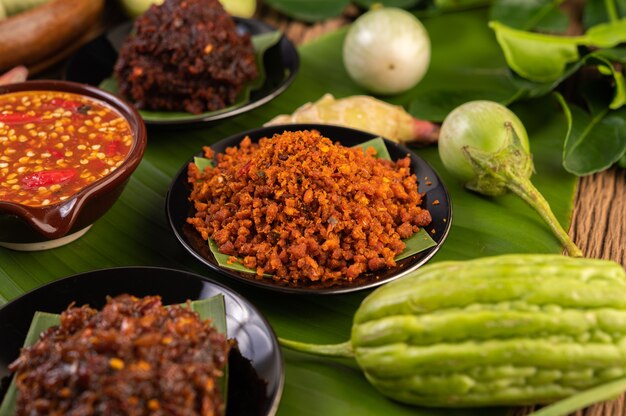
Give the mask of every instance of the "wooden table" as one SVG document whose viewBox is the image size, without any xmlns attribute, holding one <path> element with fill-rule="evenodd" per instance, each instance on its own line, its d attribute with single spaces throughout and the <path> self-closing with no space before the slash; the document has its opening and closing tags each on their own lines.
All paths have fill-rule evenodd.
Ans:
<svg viewBox="0 0 626 416">
<path fill-rule="evenodd" d="M 569 233 L 586 257 L 609 259 L 616 261 L 626 267 L 626 169 L 612 168 L 607 171 L 584 177 L 579 180 L 571 226 Z M 283 31 L 295 44 L 301 45 L 351 22 L 360 13 L 356 8 L 348 7 L 342 16 L 314 24 L 307 24 L 292 20 L 262 5 L 257 12 L 257 17 L 266 21 Z M 577 412 L 577 416 L 611 416 L 626 415 L 625 396 L 623 395 L 615 401 L 598 404 L 583 411 Z M 533 409 L 523 408 L 516 412 L 514 416 L 522 416 L 527 414 Z"/>
</svg>

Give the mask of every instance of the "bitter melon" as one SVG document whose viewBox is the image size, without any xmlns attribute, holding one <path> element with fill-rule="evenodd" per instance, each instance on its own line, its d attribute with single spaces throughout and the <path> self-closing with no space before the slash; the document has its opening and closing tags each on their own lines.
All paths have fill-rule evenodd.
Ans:
<svg viewBox="0 0 626 416">
<path fill-rule="evenodd" d="M 443 262 L 430 265 L 376 290 L 366 297 L 355 314 L 350 341 L 342 344 L 321 346 L 281 340 L 284 346 L 321 355 L 354 357 L 370 382 L 386 396 L 405 403 L 435 407 L 459 407 L 536 404 L 549 403 L 626 375 L 626 273 L 621 265 L 610 261 L 567 257 L 556 255 L 525 255 L 515 254 L 465 261 Z"/>
</svg>

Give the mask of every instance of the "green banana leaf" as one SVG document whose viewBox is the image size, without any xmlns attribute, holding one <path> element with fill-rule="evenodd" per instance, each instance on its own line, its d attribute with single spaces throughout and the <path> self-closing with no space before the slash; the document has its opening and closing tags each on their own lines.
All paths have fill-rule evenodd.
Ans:
<svg viewBox="0 0 626 416">
<path fill-rule="evenodd" d="M 569 20 L 567 16 L 559 7 L 564 0 L 532 0 L 528 1 L 506 0 L 496 0 L 490 10 L 490 16 L 491 20 L 496 20 L 510 27 L 522 30 L 531 30 L 536 29 L 543 32 L 561 33 L 565 31 L 569 24 Z"/>
<path fill-rule="evenodd" d="M 341 56 L 342 42 L 347 30 L 343 29 L 325 36 L 300 48 L 301 70 L 294 84 L 282 95 L 263 107 L 213 127 L 184 131 L 150 131 L 149 145 L 144 158 L 118 202 L 84 237 L 69 245 L 57 249 L 34 253 L 26 253 L 0 249 L 0 301 L 8 301 L 30 289 L 69 274 L 104 267 L 128 265 L 170 266 L 195 271 L 232 287 L 261 309 L 279 336 L 299 341 L 328 344 L 342 342 L 349 338 L 353 313 L 369 291 L 333 296 L 297 296 L 272 292 L 245 285 L 213 273 L 193 258 L 180 246 L 167 225 L 164 213 L 165 196 L 170 182 L 180 167 L 201 147 L 238 132 L 259 126 L 277 115 L 291 112 L 304 103 L 314 101 L 327 91 L 338 97 L 367 93 L 352 82 L 343 68 Z M 447 185 L 453 205 L 453 220 L 449 237 L 433 260 L 476 258 L 482 256 L 519 252 L 560 253 L 563 248 L 535 212 L 512 194 L 497 198 L 489 198 L 468 192 L 445 171 L 434 147 L 414 150 L 432 164 Z M 353 362 L 324 359 L 285 350 L 285 386 L 278 415 L 359 415 L 478 416 L 507 414 L 507 409 L 434 410 L 411 407 L 386 399 L 371 386 Z M 426 91 L 467 86 L 503 90 L 512 89 L 507 77 L 507 68 L 493 33 L 487 26 L 487 12 L 474 10 L 431 17 L 423 20 L 432 40 L 433 52 L 429 72 L 423 81 L 410 92 L 386 99 L 393 103 L 406 105 Z M 565 171 L 560 163 L 566 128 L 565 118 L 555 100 L 549 97 L 516 105 L 512 108 L 522 119 L 528 131 L 536 170 L 533 181 L 549 202 L 557 218 L 567 229 L 572 213 L 576 179 Z"/>
<path fill-rule="evenodd" d="M 33 318 L 23 345 L 25 347 L 30 346 L 38 340 L 40 334 L 45 330 L 60 323 L 60 315 L 43 312 L 36 312 Z M 17 388 L 14 377 L 10 384 L 6 394 L 1 403 L 0 408 L 0 415 L 12 415 L 15 411 L 17 396 Z"/>
<path fill-rule="evenodd" d="M 210 319 L 214 328 L 220 333 L 227 334 L 224 296 L 220 294 L 209 298 L 190 302 L 191 309 L 198 313 L 202 320 Z M 23 345 L 25 347 L 33 345 L 39 338 L 40 334 L 49 328 L 60 324 L 61 315 L 44 312 L 36 312 L 34 315 Z M 0 406 L 0 415 L 14 415 L 18 391 L 14 379 L 12 379 L 7 392 Z M 219 380 L 219 386 L 225 399 L 228 379 L 227 367 L 225 368 L 224 376 Z"/>
<path fill-rule="evenodd" d="M 265 3 L 271 7 L 291 17 L 309 22 L 313 22 L 334 17 L 340 15 L 342 11 L 350 2 L 349 0 L 266 0 Z"/>
<path fill-rule="evenodd" d="M 396 258 L 397 261 L 411 256 L 432 247 L 437 244 L 422 227 L 418 233 L 413 234 L 410 238 L 403 240 L 406 245 L 405 249 Z M 223 268 L 250 273 L 255 273 L 256 271 L 245 266 L 239 262 L 229 262 L 231 256 L 220 252 L 218 246 L 212 238 L 208 242 L 210 250 L 218 264 Z M 392 160 L 383 140 L 379 137 L 359 144 L 356 146 L 365 149 L 372 147 L 376 150 L 377 157 L 388 160 Z M 195 157 L 193 162 L 201 172 L 208 166 L 212 165 L 211 160 L 205 158 Z"/>
</svg>

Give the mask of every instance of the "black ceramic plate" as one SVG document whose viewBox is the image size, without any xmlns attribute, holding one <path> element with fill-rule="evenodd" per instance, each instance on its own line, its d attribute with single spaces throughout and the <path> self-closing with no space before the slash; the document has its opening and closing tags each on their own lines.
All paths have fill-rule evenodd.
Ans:
<svg viewBox="0 0 626 416">
<path fill-rule="evenodd" d="M 236 353 L 230 355 L 227 415 L 235 416 L 260 415 L 274 415 L 277 410 L 283 387 L 283 359 L 276 337 L 269 324 L 255 307 L 231 289 L 192 273 L 170 269 L 146 267 L 129 267 L 98 270 L 75 275 L 46 285 L 17 298 L 0 309 L 0 378 L 1 382 L 0 401 L 6 392 L 10 381 L 8 366 L 18 355 L 27 333 L 34 313 L 38 311 L 60 313 L 74 300 L 78 305 L 86 304 L 100 308 L 105 302 L 105 297 L 126 293 L 137 296 L 160 295 L 164 304 L 174 304 L 206 298 L 219 294 L 224 294 L 227 323 L 228 337 L 237 339 L 240 355 Z"/>
<path fill-rule="evenodd" d="M 269 278 L 259 279 L 252 273 L 246 273 L 220 267 L 216 261 L 207 244 L 193 227 L 186 223 L 186 219 L 194 214 L 193 206 L 189 201 L 190 187 L 187 181 L 187 167 L 193 158 L 186 163 L 177 174 L 166 197 L 166 211 L 169 223 L 177 238 L 186 250 L 210 268 L 232 278 L 261 287 L 284 292 L 314 294 L 339 294 L 374 287 L 397 278 L 425 264 L 439 249 L 446 238 L 451 224 L 451 206 L 446 188 L 437 174 L 428 163 L 404 146 L 385 140 L 386 145 L 392 160 L 396 160 L 409 154 L 411 158 L 411 167 L 417 178 L 420 192 L 424 193 L 423 204 L 430 211 L 433 221 L 426 228 L 437 245 L 398 262 L 395 268 L 362 275 L 353 281 L 331 282 L 311 282 L 297 286 L 275 281 Z M 215 153 L 221 153 L 228 147 L 238 145 L 245 136 L 250 136 L 252 141 L 288 130 L 316 129 L 325 136 L 348 147 L 373 139 L 374 135 L 360 131 L 343 127 L 311 124 L 299 124 L 265 127 L 244 132 L 224 139 L 211 146 Z M 436 200 L 440 202 L 436 205 L 432 204 Z M 202 156 L 202 152 L 194 156 Z"/>
<path fill-rule="evenodd" d="M 263 62 L 266 76 L 264 84 L 259 88 L 251 92 L 249 102 L 225 112 L 178 119 L 156 120 L 146 120 L 146 124 L 164 126 L 180 126 L 214 122 L 247 112 L 268 102 L 282 93 L 293 81 L 299 69 L 299 55 L 293 44 L 283 35 L 278 43 L 267 50 Z M 68 62 L 64 75 L 67 80 L 98 86 L 105 79 L 111 76 L 117 57 L 119 48 L 130 32 L 132 24 L 127 22 L 90 42 L 78 50 Z M 234 17 L 238 30 L 253 35 L 271 32 L 276 29 L 261 21 Z"/>
</svg>

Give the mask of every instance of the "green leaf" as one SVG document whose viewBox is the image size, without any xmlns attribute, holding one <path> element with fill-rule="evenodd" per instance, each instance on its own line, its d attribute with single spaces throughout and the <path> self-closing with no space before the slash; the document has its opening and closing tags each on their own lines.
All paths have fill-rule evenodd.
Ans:
<svg viewBox="0 0 626 416">
<path fill-rule="evenodd" d="M 362 148 L 365 152 L 369 148 L 373 148 L 376 152 L 376 157 L 385 160 L 391 160 L 390 155 L 384 141 L 382 138 L 378 137 L 359 144 L 354 147 Z"/>
<path fill-rule="evenodd" d="M 252 44 L 255 51 L 255 60 L 258 71 L 258 77 L 252 81 L 249 87 L 251 90 L 255 90 L 259 88 L 264 84 L 266 76 L 265 71 L 265 67 L 263 64 L 263 59 L 266 51 L 278 43 L 282 37 L 282 32 L 278 31 L 274 31 L 272 32 L 264 33 L 252 36 L 251 39 Z M 246 99 L 249 99 L 250 89 L 245 93 Z"/>
<path fill-rule="evenodd" d="M 447 89 L 439 90 L 427 91 L 417 96 L 417 98 L 411 102 L 408 112 L 418 119 L 423 119 L 431 121 L 442 122 L 451 111 L 462 104 L 470 101 L 479 100 L 486 100 L 495 101 L 507 105 L 515 99 L 516 95 L 508 91 L 493 89 L 489 90 L 485 89 L 475 89 L 471 88 L 460 90 L 451 90 Z"/>
<path fill-rule="evenodd" d="M 513 72 L 510 73 L 512 83 L 518 87 L 520 97 L 529 98 L 533 98 L 543 96 L 549 93 L 558 87 L 564 80 L 568 78 L 576 72 L 586 63 L 586 59 L 584 58 L 568 65 L 563 73 L 557 78 L 553 80 L 545 82 L 537 82 L 526 79 Z"/>
<path fill-rule="evenodd" d="M 626 18 L 618 22 L 594 26 L 583 36 L 571 37 L 547 35 L 513 29 L 495 21 L 491 21 L 489 25 L 494 31 L 510 68 L 522 77 L 536 83 L 541 83 L 545 86 L 557 84 L 576 70 L 590 58 L 599 56 L 592 53 L 579 60 L 578 45 L 584 45 L 598 47 L 612 47 L 626 40 Z M 617 49 L 607 55 L 616 54 L 620 57 L 621 49 Z M 615 76 L 616 80 L 620 81 L 619 76 Z"/>
<path fill-rule="evenodd" d="M 340 15 L 343 10 L 350 2 L 349 0 L 265 0 L 265 4 L 291 17 L 308 22 L 313 22 L 330 18 Z"/>
<path fill-rule="evenodd" d="M 610 48 L 616 46 L 621 43 L 626 42 L 626 18 L 615 22 L 599 24 L 590 28 L 581 39 L 581 44 L 603 48 Z"/>
<path fill-rule="evenodd" d="M 620 71 L 616 70 L 612 63 L 604 58 L 595 56 L 594 60 L 600 64 L 598 68 L 603 75 L 613 76 L 614 90 L 613 98 L 609 106 L 610 109 L 614 110 L 619 108 L 626 104 L 626 82 L 624 78 L 624 74 Z"/>
<path fill-rule="evenodd" d="M 342 64 L 342 45 L 347 29 L 342 29 L 300 46 L 301 67 L 297 79 L 283 94 L 262 107 L 219 124 L 175 132 L 150 129 L 150 142 L 143 159 L 120 198 L 106 215 L 97 221 L 86 235 L 73 243 L 53 250 L 29 253 L 0 249 L 0 302 L 12 299 L 35 287 L 66 275 L 99 268 L 136 264 L 165 266 L 194 271 L 229 286 L 251 301 L 266 317 L 279 336 L 314 343 L 329 344 L 343 342 L 349 336 L 354 312 L 369 291 L 335 296 L 291 296 L 251 287 L 215 273 L 189 255 L 173 237 L 163 211 L 167 190 L 175 174 L 198 149 L 236 133 L 259 126 L 279 114 L 289 113 L 303 104 L 317 100 L 323 91 L 342 97 L 367 93 L 351 81 Z M 449 237 L 432 261 L 467 259 L 507 253 L 562 253 L 562 247 L 535 212 L 517 197 L 485 198 L 468 191 L 447 173 L 440 161 L 436 147 L 414 149 L 416 153 L 433 166 L 446 186 L 455 207 Z M 428 409 L 404 405 L 384 398 L 353 365 L 285 351 L 285 386 L 277 416 L 349 416 L 504 416 L 508 409 Z M 508 75 L 508 68 L 492 31 L 487 28 L 487 10 L 477 10 L 467 12 L 443 14 L 422 20 L 432 41 L 432 57 L 428 74 L 413 90 L 385 99 L 395 104 L 406 105 L 423 92 L 442 89 L 497 88 L 515 92 Z M 543 98 L 512 105 L 512 109 L 522 120 L 528 132 L 536 172 L 532 181 L 546 197 L 560 224 L 569 227 L 577 179 L 562 168 L 562 148 L 567 126 L 565 118 L 552 99 Z"/>
<path fill-rule="evenodd" d="M 361 8 L 368 9 L 374 5 L 379 4 L 385 7 L 394 7 L 406 9 L 409 9 L 417 5 L 424 0 L 354 0 L 354 3 L 361 7 Z"/>
<path fill-rule="evenodd" d="M 400 260 L 411 256 L 432 247 L 436 246 L 436 242 L 432 239 L 428 233 L 422 228 L 419 232 L 404 240 L 406 246 L 402 253 L 397 256 L 395 260 Z M 211 251 L 217 262 L 221 267 L 232 270 L 250 273 L 256 273 L 256 269 L 251 269 L 236 261 L 230 263 L 231 256 L 221 253 L 217 245 L 213 239 L 209 239 L 208 243 Z M 355 146 L 363 149 L 374 148 L 376 151 L 376 156 L 382 159 L 391 160 L 390 155 L 383 139 L 379 137 L 359 144 Z M 198 167 L 203 170 L 202 166 L 212 165 L 208 159 L 200 158 L 195 158 L 194 161 Z M 264 274 L 266 277 L 271 275 Z"/>
<path fill-rule="evenodd" d="M 36 342 L 43 331 L 51 327 L 60 323 L 60 315 L 42 312 L 36 312 L 33 318 L 23 345 L 25 347 L 30 346 Z M 0 406 L 0 415 L 11 415 L 15 414 L 16 404 L 18 391 L 14 379 L 12 379 L 6 394 Z"/>
<path fill-rule="evenodd" d="M 614 3 L 619 16 L 626 17 L 626 0 L 587 0 L 583 12 L 583 23 L 585 28 L 589 28 L 598 24 L 606 22 L 610 20 L 607 11 L 606 2 L 610 1 Z"/>
<path fill-rule="evenodd" d="M 226 334 L 226 318 L 224 296 L 220 294 L 209 298 L 191 302 L 191 309 L 198 313 L 202 320 L 210 319 L 212 325 L 219 333 Z M 36 312 L 34 315 L 26 337 L 23 346 L 26 347 L 33 345 L 39 338 L 41 333 L 52 327 L 60 324 L 61 315 L 44 312 Z M 14 415 L 15 409 L 18 391 L 14 379 L 12 379 L 6 394 L 0 406 L 0 415 Z M 225 401 L 227 396 L 227 379 L 228 375 L 227 368 L 225 368 L 224 375 L 220 380 L 219 386 Z"/>
<path fill-rule="evenodd" d="M 560 34 L 565 33 L 569 26 L 570 21 L 567 15 L 559 8 L 554 8 L 544 17 L 538 23 L 533 29 L 543 32 Z"/>
<path fill-rule="evenodd" d="M 577 61 L 579 57 L 576 38 L 546 35 L 513 29 L 495 21 L 490 21 L 489 26 L 496 32 L 496 37 L 502 49 L 508 64 L 516 73 L 523 77 L 536 82 L 551 82 L 559 79 L 566 68 L 567 64 Z"/>
<path fill-rule="evenodd" d="M 444 11 L 455 11 L 464 10 L 486 6 L 492 3 L 494 0 L 434 0 L 434 4 L 437 9 Z"/>
<path fill-rule="evenodd" d="M 224 297 L 222 294 L 218 294 L 209 298 L 192 301 L 190 304 L 192 310 L 198 313 L 201 319 L 204 320 L 211 319 L 211 325 L 220 333 L 226 335 L 227 333 L 227 327 L 225 305 Z"/>
<path fill-rule="evenodd" d="M 564 31 L 568 25 L 568 18 L 560 11 L 558 7 L 564 0 L 496 0 L 491 8 L 490 15 L 490 20 L 497 21 L 509 27 L 522 30 L 530 30 L 538 28 L 549 31 L 560 32 Z"/>
<path fill-rule="evenodd" d="M 200 157 L 194 157 L 194 163 L 202 173 L 207 167 L 213 166 L 213 165 L 211 160 L 206 158 Z"/>
<path fill-rule="evenodd" d="M 603 49 L 593 52 L 597 56 L 602 57 L 615 62 L 626 63 L 626 46 L 619 46 L 619 47 Z"/>
<path fill-rule="evenodd" d="M 626 152 L 626 107 L 616 111 L 609 111 L 608 105 L 601 110 L 593 111 L 591 115 L 587 113 L 579 107 L 574 105 L 568 105 L 561 97 L 560 102 L 567 118 L 568 126 L 563 153 L 563 164 L 566 170 L 580 176 L 604 170 L 611 166 L 621 158 Z"/>
<path fill-rule="evenodd" d="M 241 263 L 237 261 L 230 262 L 229 260 L 231 256 L 220 252 L 216 242 L 211 238 L 209 238 L 208 242 L 210 250 L 215 258 L 219 266 L 223 268 L 252 274 L 256 273 L 256 269 L 251 269 L 245 266 Z M 272 275 L 264 274 L 265 277 L 269 277 Z"/>
<path fill-rule="evenodd" d="M 435 246 L 437 245 L 435 241 L 431 238 L 427 231 L 423 227 L 417 233 L 413 234 L 410 238 L 403 240 L 406 245 L 405 249 L 399 255 L 394 258 L 397 261 L 413 256 L 415 254 Z"/>
<path fill-rule="evenodd" d="M 283 35 L 280 31 L 276 31 L 252 36 L 251 39 L 255 52 L 255 58 L 258 71 L 258 77 L 247 85 L 238 96 L 235 103 L 228 107 L 219 110 L 207 112 L 200 114 L 192 114 L 187 112 L 173 111 L 138 110 L 144 120 L 149 121 L 163 121 L 174 120 L 179 121 L 192 120 L 224 113 L 245 105 L 249 101 L 251 92 L 259 88 L 264 84 L 266 77 L 263 61 L 264 54 L 270 48 L 278 43 Z M 119 95 L 119 87 L 115 78 L 112 76 L 102 81 L 99 86 L 103 90 Z"/>
<path fill-rule="evenodd" d="M 519 90 L 516 98 L 531 98 L 545 95 L 554 90 L 559 84 L 572 75 L 585 65 L 590 64 L 595 64 L 605 74 L 614 77 L 612 82 L 614 87 L 613 100 L 610 105 L 610 109 L 617 109 L 626 103 L 626 87 L 623 74 L 615 69 L 609 59 L 616 57 L 620 58 L 620 53 L 625 52 L 620 49 L 606 49 L 596 51 L 583 57 L 578 61 L 568 65 L 565 71 L 555 80 L 548 82 L 535 82 L 522 78 L 515 73 L 511 73 L 511 79 L 514 85 L 518 86 Z"/>
</svg>

